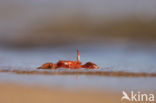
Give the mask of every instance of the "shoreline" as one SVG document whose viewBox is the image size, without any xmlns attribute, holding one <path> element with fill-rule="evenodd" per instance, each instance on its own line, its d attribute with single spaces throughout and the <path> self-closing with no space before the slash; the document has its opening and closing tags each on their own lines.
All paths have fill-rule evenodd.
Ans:
<svg viewBox="0 0 156 103">
<path fill-rule="evenodd" d="M 30 71 L 22 70 L 16 70 L 4 69 L 0 69 L 0 72 L 7 73 L 21 74 L 34 75 L 32 74 L 45 75 L 90 75 L 99 76 L 103 76 L 118 77 L 156 77 L 156 73 L 152 73 L 140 72 L 132 72 L 116 71 L 45 71 L 47 70 L 43 71 L 39 71 L 31 70 L 32 71 L 28 70 Z"/>
</svg>

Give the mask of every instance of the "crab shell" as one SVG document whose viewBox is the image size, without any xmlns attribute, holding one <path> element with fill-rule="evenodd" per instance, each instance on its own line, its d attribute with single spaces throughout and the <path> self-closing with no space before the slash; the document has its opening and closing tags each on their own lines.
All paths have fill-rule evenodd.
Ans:
<svg viewBox="0 0 156 103">
<path fill-rule="evenodd" d="M 60 68 L 65 68 L 78 69 L 82 68 L 81 63 L 82 62 L 74 61 L 60 61 L 57 63 L 57 67 Z"/>
</svg>

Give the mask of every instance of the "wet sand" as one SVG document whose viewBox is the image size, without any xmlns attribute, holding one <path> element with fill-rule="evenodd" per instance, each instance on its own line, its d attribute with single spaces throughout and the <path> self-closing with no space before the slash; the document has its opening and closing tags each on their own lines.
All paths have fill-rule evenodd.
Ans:
<svg viewBox="0 0 156 103">
<path fill-rule="evenodd" d="M 35 71 L 31 70 L 27 71 L 23 70 L 16 70 L 4 69 L 0 69 L 0 72 L 10 73 L 21 74 L 27 74 L 31 75 L 35 74 L 46 75 L 90 75 L 105 76 L 120 77 L 156 77 L 156 73 L 152 73 L 138 72 L 132 72 L 116 71 L 80 71 L 82 70 L 78 71 L 67 71 L 69 70 L 65 71 L 58 71 L 52 70 L 51 72 L 49 71 L 37 71 L 33 70 Z"/>
<path fill-rule="evenodd" d="M 0 103 L 105 103 L 103 102 L 112 103 L 120 103 L 120 96 L 118 93 L 114 92 L 109 92 L 102 90 L 104 91 L 92 90 L 81 90 L 76 90 L 72 91 L 63 89 L 49 88 L 42 87 L 26 86 L 14 84 L 3 83 L 3 85 L 1 82 L 0 87 L 0 92 L 1 90 L 0 97 Z"/>
<path fill-rule="evenodd" d="M 73 90 L 75 91 L 70 90 L 66 90 L 61 88 L 50 88 L 38 86 L 37 87 L 31 86 L 21 85 L 6 83 L 1 83 L 0 86 L 0 92 L 1 90 L 0 97 L 0 103 L 121 103 L 121 99 L 122 95 L 120 92 L 115 91 L 101 90 L 103 91 L 97 90 L 89 89 Z M 124 99 L 123 103 L 129 103 L 129 101 L 125 100 Z M 150 102 L 153 103 L 155 102 Z M 143 101 L 142 103 L 144 103 Z"/>
</svg>

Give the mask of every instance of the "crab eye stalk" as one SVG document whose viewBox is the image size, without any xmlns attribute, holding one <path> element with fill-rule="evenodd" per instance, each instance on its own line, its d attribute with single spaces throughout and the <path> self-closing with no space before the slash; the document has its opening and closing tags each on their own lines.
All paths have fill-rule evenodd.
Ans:
<svg viewBox="0 0 156 103">
<path fill-rule="evenodd" d="M 77 48 L 77 57 L 76 61 L 79 62 L 80 60 L 79 50 Z"/>
</svg>

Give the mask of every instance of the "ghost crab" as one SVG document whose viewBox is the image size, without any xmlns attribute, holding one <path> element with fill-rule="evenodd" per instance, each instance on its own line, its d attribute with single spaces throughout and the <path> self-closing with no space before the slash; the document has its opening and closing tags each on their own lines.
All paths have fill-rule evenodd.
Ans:
<svg viewBox="0 0 156 103">
<path fill-rule="evenodd" d="M 76 61 L 66 60 L 68 61 L 61 60 L 56 63 L 57 64 L 50 63 L 46 63 L 36 69 L 52 69 L 63 68 L 78 69 L 82 68 L 89 69 L 98 69 L 99 68 L 96 64 L 91 62 L 87 62 L 86 64 L 82 65 L 81 61 L 80 63 L 80 57 L 78 49 L 77 52 L 77 56 Z"/>
</svg>

